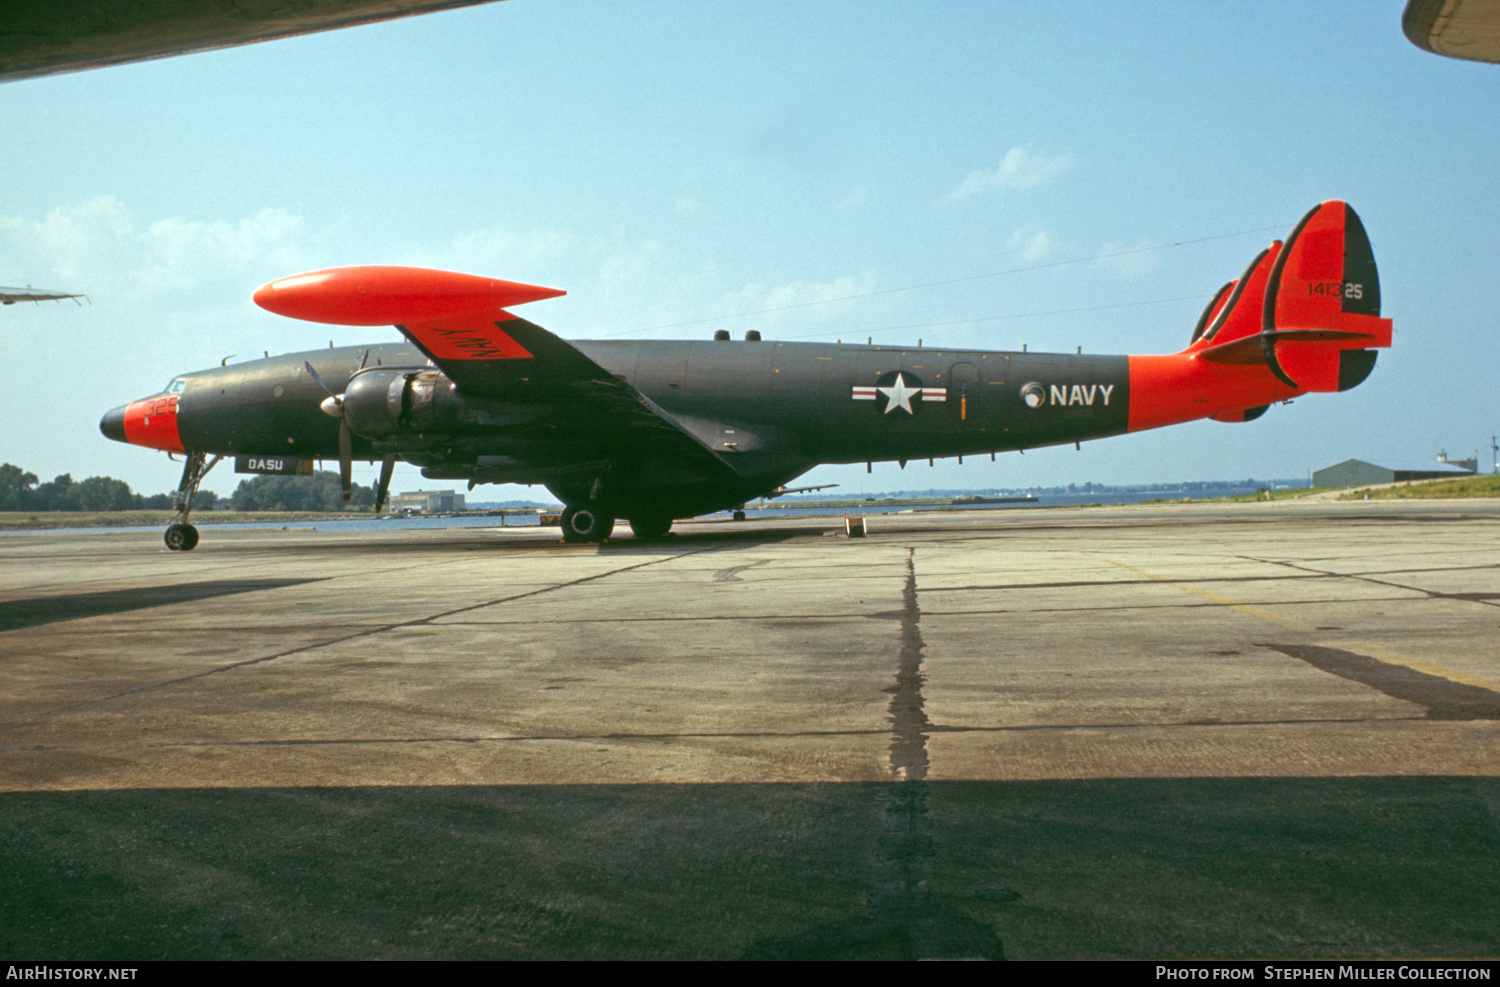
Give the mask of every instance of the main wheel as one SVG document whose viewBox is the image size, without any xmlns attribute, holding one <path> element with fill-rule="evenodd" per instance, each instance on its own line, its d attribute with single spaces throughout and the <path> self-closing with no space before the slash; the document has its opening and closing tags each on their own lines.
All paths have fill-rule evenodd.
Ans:
<svg viewBox="0 0 1500 987">
<path fill-rule="evenodd" d="M 169 526 L 164 535 L 164 541 L 169 550 L 176 551 L 190 551 L 196 546 L 199 540 L 199 533 L 194 526 L 187 524 L 174 524 Z"/>
<path fill-rule="evenodd" d="M 666 535 L 670 530 L 673 520 L 670 516 L 660 515 L 648 515 L 629 519 L 629 523 L 635 537 L 639 539 L 657 539 Z"/>
<path fill-rule="evenodd" d="M 733 520 L 737 522 L 741 522 L 746 520 L 746 514 L 742 509 L 738 509 L 733 512 Z"/>
<path fill-rule="evenodd" d="M 565 541 L 576 542 L 603 541 L 609 537 L 614 525 L 614 518 L 592 505 L 574 505 L 566 508 L 561 516 L 560 523 Z"/>
</svg>

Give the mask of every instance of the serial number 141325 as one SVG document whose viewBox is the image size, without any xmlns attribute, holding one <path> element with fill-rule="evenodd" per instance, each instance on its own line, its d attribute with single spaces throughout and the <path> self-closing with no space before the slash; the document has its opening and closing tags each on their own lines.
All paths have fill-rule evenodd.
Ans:
<svg viewBox="0 0 1500 987">
<path fill-rule="evenodd" d="M 1362 298 L 1363 285 L 1358 283 L 1332 281 L 1308 282 L 1309 295 L 1320 295 L 1330 297 L 1340 297 L 1348 299 L 1358 299 Z"/>
</svg>

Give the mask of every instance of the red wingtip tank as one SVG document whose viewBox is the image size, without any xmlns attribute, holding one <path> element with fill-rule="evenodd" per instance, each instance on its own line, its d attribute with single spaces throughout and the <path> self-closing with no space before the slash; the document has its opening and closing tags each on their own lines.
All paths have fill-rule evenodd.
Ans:
<svg viewBox="0 0 1500 987">
<path fill-rule="evenodd" d="M 253 293 L 255 304 L 276 314 L 313 322 L 360 326 L 391 325 L 440 319 L 469 314 L 494 313 L 497 318 L 508 317 L 500 311 L 506 307 L 564 295 L 564 290 L 438 270 L 390 266 L 362 266 L 330 269 L 291 276 L 268 283 Z"/>
</svg>

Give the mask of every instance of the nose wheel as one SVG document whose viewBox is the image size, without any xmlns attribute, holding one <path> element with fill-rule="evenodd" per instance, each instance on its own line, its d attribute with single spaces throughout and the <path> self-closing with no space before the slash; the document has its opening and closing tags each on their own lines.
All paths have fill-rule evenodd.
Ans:
<svg viewBox="0 0 1500 987">
<path fill-rule="evenodd" d="M 164 535 L 164 541 L 169 550 L 176 551 L 188 551 L 193 549 L 199 541 L 199 532 L 193 525 L 182 523 L 174 523 L 168 527 Z"/>
<path fill-rule="evenodd" d="M 203 452 L 191 452 L 186 455 L 183 475 L 174 498 L 176 515 L 164 534 L 164 542 L 170 551 L 190 551 L 198 544 L 199 534 L 196 528 L 187 522 L 192 510 L 192 502 L 204 477 L 223 457 L 216 454 L 211 460 Z"/>
<path fill-rule="evenodd" d="M 560 522 L 564 540 L 570 542 L 601 542 L 607 539 L 613 530 L 615 519 L 609 512 L 601 510 L 597 504 L 569 505 L 561 515 Z"/>
</svg>

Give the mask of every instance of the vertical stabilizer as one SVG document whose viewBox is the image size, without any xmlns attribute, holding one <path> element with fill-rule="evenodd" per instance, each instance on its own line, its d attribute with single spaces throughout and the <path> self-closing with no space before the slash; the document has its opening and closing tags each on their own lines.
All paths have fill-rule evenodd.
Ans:
<svg viewBox="0 0 1500 987">
<path fill-rule="evenodd" d="M 1345 391 L 1363 381 L 1374 367 L 1377 348 L 1391 346 L 1391 320 L 1380 318 L 1380 293 L 1377 270 L 1368 237 L 1355 211 L 1340 200 L 1323 202 L 1308 213 L 1293 231 L 1270 273 L 1262 316 L 1262 355 L 1274 374 L 1286 384 L 1304 391 Z"/>
</svg>

